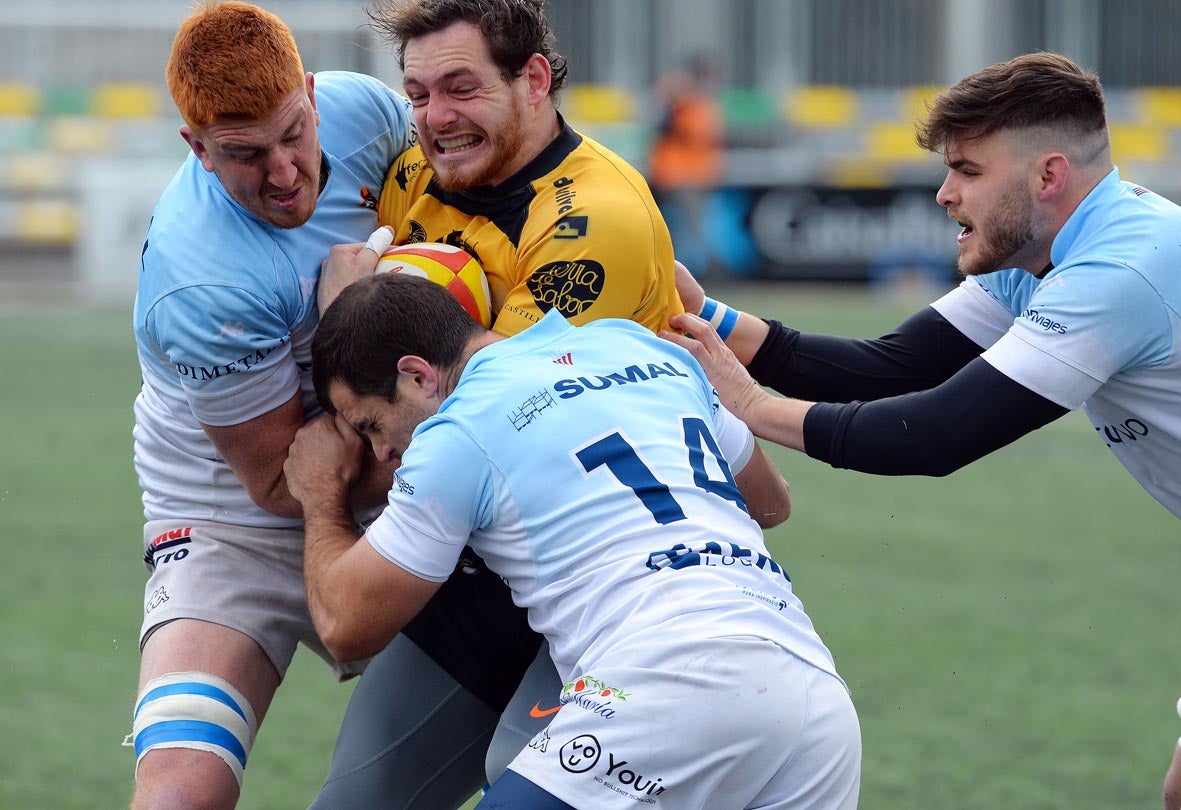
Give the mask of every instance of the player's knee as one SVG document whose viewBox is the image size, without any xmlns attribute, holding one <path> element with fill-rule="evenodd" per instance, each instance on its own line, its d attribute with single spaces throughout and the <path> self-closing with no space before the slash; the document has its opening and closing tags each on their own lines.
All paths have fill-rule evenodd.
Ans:
<svg viewBox="0 0 1181 810">
<path fill-rule="evenodd" d="M 240 791 L 238 783 L 214 755 L 202 752 L 173 749 L 155 749 L 143 759 L 137 773 L 137 787 L 131 803 L 131 810 L 232 810 L 236 806 Z"/>
<path fill-rule="evenodd" d="M 244 696 L 226 681 L 206 673 L 186 672 L 165 675 L 146 684 L 137 700 L 133 722 L 133 730 L 126 743 L 135 747 L 138 782 L 142 782 L 139 771 L 148 752 L 161 752 L 152 756 L 152 803 L 144 806 L 168 806 L 155 803 L 156 791 L 174 789 L 183 792 L 192 779 L 185 778 L 193 771 L 207 771 L 211 768 L 224 775 L 219 759 L 234 777 L 234 783 L 225 780 L 237 793 L 257 729 L 254 712 Z M 204 765 L 194 769 L 184 768 L 173 780 L 159 766 L 187 759 Z M 192 804 L 187 800 L 172 807 L 215 807 L 220 805 Z M 200 752 L 200 756 L 181 756 L 190 752 Z M 163 752 L 175 752 L 163 757 Z"/>
</svg>

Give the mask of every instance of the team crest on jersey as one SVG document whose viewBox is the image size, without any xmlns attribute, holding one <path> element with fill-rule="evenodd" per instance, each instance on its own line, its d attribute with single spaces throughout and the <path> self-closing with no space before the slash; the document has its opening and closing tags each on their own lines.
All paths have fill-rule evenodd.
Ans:
<svg viewBox="0 0 1181 810">
<path fill-rule="evenodd" d="M 361 201 L 357 206 L 371 210 L 376 210 L 378 203 L 377 197 L 366 185 L 362 185 L 359 192 Z"/>
<path fill-rule="evenodd" d="M 420 223 L 411 218 L 409 226 L 409 234 L 407 239 L 407 243 L 423 243 L 427 241 L 427 233 L 425 227 Z"/>
</svg>

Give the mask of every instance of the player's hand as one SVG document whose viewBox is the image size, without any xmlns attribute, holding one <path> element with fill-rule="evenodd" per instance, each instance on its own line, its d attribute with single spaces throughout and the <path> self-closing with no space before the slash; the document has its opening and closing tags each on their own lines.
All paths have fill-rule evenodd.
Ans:
<svg viewBox="0 0 1181 810">
<path fill-rule="evenodd" d="M 696 315 L 688 312 L 671 317 L 670 324 L 672 328 L 684 331 L 684 335 L 661 329 L 659 336 L 689 351 L 703 368 L 709 380 L 717 390 L 721 403 L 734 414 L 745 421 L 749 421 L 746 415 L 766 394 L 726 344 L 718 335 L 710 323 Z"/>
<path fill-rule="evenodd" d="M 317 306 L 320 316 L 344 288 L 356 280 L 373 273 L 381 256 L 392 243 L 394 236 L 393 230 L 388 227 L 383 227 L 376 230 L 365 243 L 350 243 L 337 245 L 332 248 L 327 259 L 322 263 L 317 292 Z"/>
<path fill-rule="evenodd" d="M 349 489 L 361 474 L 366 448 L 360 436 L 342 416 L 325 414 L 301 427 L 294 438 L 283 466 L 289 492 L 304 506 L 305 515 L 314 504 L 347 502 Z"/>
<path fill-rule="evenodd" d="M 683 306 L 686 311 L 693 314 L 697 314 L 701 311 L 705 298 L 704 290 L 691 273 L 680 261 L 675 261 L 675 285 Z"/>
</svg>

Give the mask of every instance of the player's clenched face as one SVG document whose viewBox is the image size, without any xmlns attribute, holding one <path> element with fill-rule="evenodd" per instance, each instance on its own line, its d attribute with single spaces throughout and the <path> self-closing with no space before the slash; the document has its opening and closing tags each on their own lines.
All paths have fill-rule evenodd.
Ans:
<svg viewBox="0 0 1181 810">
<path fill-rule="evenodd" d="M 318 116 L 315 106 L 312 79 L 309 74 L 306 86 L 293 92 L 272 115 L 265 119 L 222 119 L 196 132 L 184 127 L 181 132 L 206 170 L 215 172 L 230 196 L 258 219 L 274 227 L 293 228 L 303 224 L 312 216 L 319 191 L 321 168 L 321 152 L 317 134 Z"/>
<path fill-rule="evenodd" d="M 374 395 L 359 396 L 341 381 L 333 381 L 329 387 L 329 398 L 339 414 L 344 417 L 355 430 L 367 439 L 376 457 L 383 462 L 400 460 L 411 440 L 413 432 L 418 425 L 437 411 L 437 401 L 433 406 L 412 386 L 398 385 L 399 396 L 392 403 L 380 396 Z"/>
<path fill-rule="evenodd" d="M 446 29 L 409 40 L 404 49 L 404 89 L 413 106 L 420 142 L 440 184 L 447 190 L 461 190 L 480 185 L 494 185 L 507 179 L 524 166 L 540 151 L 540 146 L 532 148 L 527 126 L 531 80 L 525 75 L 506 81 L 493 61 L 484 38 L 476 26 L 459 21 Z"/>
<path fill-rule="evenodd" d="M 1003 133 L 972 141 L 948 144 L 945 154 L 948 174 L 937 194 L 937 200 L 963 228 L 957 239 L 959 252 L 958 268 L 966 276 L 984 274 L 1007 268 L 1021 267 L 1033 272 L 1040 271 L 1048 259 L 1049 223 L 1035 206 L 1030 171 L 1033 166 L 1032 156 L 1025 155 L 1013 138 Z"/>
</svg>

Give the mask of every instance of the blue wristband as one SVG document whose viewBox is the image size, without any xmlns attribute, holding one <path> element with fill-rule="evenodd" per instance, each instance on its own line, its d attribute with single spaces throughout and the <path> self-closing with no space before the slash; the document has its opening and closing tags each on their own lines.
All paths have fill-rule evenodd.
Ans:
<svg viewBox="0 0 1181 810">
<path fill-rule="evenodd" d="M 740 312 L 719 301 L 706 297 L 699 313 L 701 317 L 709 322 L 723 341 L 727 339 L 737 324 Z"/>
</svg>

